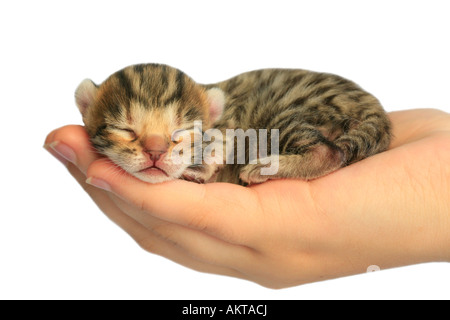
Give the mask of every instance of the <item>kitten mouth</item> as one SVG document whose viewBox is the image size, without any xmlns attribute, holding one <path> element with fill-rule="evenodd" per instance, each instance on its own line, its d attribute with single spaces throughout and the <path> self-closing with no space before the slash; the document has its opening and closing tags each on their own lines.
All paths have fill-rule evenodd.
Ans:
<svg viewBox="0 0 450 320">
<path fill-rule="evenodd" d="M 141 173 L 146 173 L 154 175 L 164 174 L 165 175 L 168 177 L 170 176 L 162 169 L 158 167 L 153 165 L 153 166 L 148 167 L 143 169 L 138 172 Z"/>
</svg>

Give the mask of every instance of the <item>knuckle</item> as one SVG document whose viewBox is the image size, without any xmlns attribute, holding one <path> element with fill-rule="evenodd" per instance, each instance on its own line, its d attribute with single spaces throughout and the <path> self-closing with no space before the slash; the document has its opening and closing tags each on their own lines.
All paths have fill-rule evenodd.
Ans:
<svg viewBox="0 0 450 320">
<path fill-rule="evenodd" d="M 154 240 L 150 238 L 145 237 L 147 238 L 134 239 L 139 246 L 144 250 L 148 252 L 156 254 L 157 252 L 157 247 Z"/>
</svg>

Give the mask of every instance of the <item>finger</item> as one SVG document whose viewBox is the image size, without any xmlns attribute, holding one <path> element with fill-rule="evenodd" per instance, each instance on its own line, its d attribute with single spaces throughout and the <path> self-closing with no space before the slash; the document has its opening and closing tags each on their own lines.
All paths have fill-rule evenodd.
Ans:
<svg viewBox="0 0 450 320">
<path fill-rule="evenodd" d="M 46 138 L 44 147 L 66 164 L 70 162 L 78 166 L 83 173 L 86 173 L 88 166 L 95 160 L 99 158 L 98 154 L 92 146 L 89 140 L 89 138 L 83 126 L 75 125 L 68 125 L 52 131 Z"/>
<path fill-rule="evenodd" d="M 161 238 L 186 252 L 190 256 L 194 257 L 197 260 L 210 264 L 224 266 L 240 270 L 251 264 L 252 257 L 258 254 L 255 250 L 245 246 L 233 244 L 221 240 L 197 230 L 192 229 L 176 224 L 159 219 L 138 208 L 111 194 L 111 198 L 114 202 L 122 211 Z"/>
<path fill-rule="evenodd" d="M 253 230 L 258 229 L 255 225 L 261 217 L 254 217 L 260 213 L 259 202 L 256 193 L 250 189 L 235 185 L 223 183 L 205 184 L 197 184 L 190 182 L 178 180 L 157 184 L 149 184 L 126 174 L 111 174 L 115 165 L 103 162 L 96 161 L 89 167 L 87 175 L 91 177 L 90 182 L 110 190 L 126 201 L 160 219 L 204 232 L 233 244 L 244 244 L 248 242 Z"/>
<path fill-rule="evenodd" d="M 91 197 L 98 206 L 105 214 L 109 218 L 131 236 L 138 244 L 142 248 L 147 251 L 164 257 L 179 264 L 197 271 L 202 272 L 230 276 L 245 279 L 245 275 L 235 269 L 217 264 L 205 263 L 205 261 L 200 260 L 189 254 L 181 247 L 176 245 L 173 241 L 168 241 L 163 237 L 159 236 L 123 212 L 110 197 L 109 193 L 85 183 L 85 175 L 75 166 L 69 163 L 68 167 L 69 171 L 72 175 Z"/>
<path fill-rule="evenodd" d="M 390 148 L 394 148 L 405 144 L 417 141 L 435 132 L 437 127 L 450 129 L 448 126 L 448 120 L 449 114 L 440 110 L 434 109 L 416 109 L 410 110 L 398 111 L 389 113 L 389 117 L 392 123 L 393 137 Z"/>
</svg>

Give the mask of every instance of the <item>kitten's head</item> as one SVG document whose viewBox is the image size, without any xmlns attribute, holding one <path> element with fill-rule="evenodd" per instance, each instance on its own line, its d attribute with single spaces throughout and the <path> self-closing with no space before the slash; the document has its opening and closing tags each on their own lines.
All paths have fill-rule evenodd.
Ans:
<svg viewBox="0 0 450 320">
<path fill-rule="evenodd" d="M 95 148 L 126 171 L 144 181 L 155 183 L 180 178 L 189 165 L 188 163 L 180 163 L 179 158 L 180 153 L 172 153 L 175 149 L 180 150 L 183 144 L 193 144 L 195 138 L 194 131 L 194 121 L 202 121 L 203 131 L 208 128 L 221 116 L 224 105 L 224 96 L 221 90 L 215 88 L 207 90 L 179 70 L 163 65 L 149 64 L 131 66 L 117 72 L 100 85 L 96 85 L 90 80 L 85 80 L 80 84 L 75 93 L 76 101 L 92 143 Z M 173 133 L 180 130 L 189 133 L 191 139 L 183 138 L 173 140 Z"/>
</svg>

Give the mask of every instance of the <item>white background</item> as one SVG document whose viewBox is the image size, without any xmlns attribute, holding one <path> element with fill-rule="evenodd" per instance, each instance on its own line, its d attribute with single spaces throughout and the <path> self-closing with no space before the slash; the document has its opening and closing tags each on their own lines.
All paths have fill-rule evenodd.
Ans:
<svg viewBox="0 0 450 320">
<path fill-rule="evenodd" d="M 132 239 L 103 215 L 62 166 L 42 148 L 46 133 L 65 124 L 82 124 L 73 100 L 73 92 L 81 80 L 88 77 L 99 83 L 111 73 L 130 64 L 145 62 L 167 63 L 183 70 L 201 83 L 215 82 L 250 69 L 270 67 L 303 68 L 340 74 L 357 82 L 380 99 L 388 111 L 415 108 L 437 108 L 450 111 L 449 93 L 450 87 L 450 25 L 448 1 L 381 1 L 234 1 L 76 1 L 2 1 L 0 5 L 0 128 L 1 132 L 0 183 L 0 299 L 56 299 L 251 299 L 450 298 L 450 265 L 443 263 L 418 265 L 333 280 L 280 290 L 271 290 L 246 281 L 195 272 L 139 248 Z"/>
</svg>

